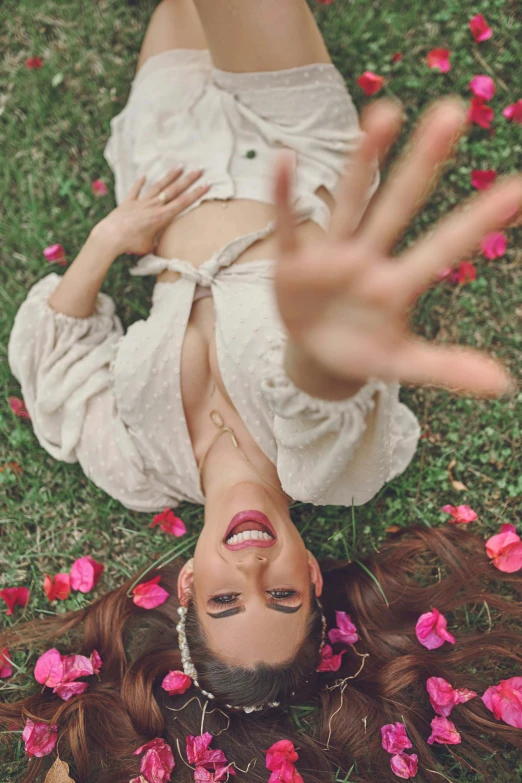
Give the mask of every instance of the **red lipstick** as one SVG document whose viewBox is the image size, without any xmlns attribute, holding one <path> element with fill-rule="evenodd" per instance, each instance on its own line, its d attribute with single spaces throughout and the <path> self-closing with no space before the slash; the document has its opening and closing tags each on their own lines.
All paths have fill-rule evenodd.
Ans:
<svg viewBox="0 0 522 783">
<path fill-rule="evenodd" d="M 233 551 L 251 547 L 262 548 L 267 548 L 273 546 L 277 541 L 277 535 L 273 526 L 267 516 L 260 511 L 252 510 L 249 510 L 240 512 L 233 517 L 226 531 L 223 543 L 228 550 Z M 258 530 L 268 533 L 272 536 L 272 540 L 265 540 L 253 539 L 234 544 L 227 544 L 227 541 L 231 536 L 244 530 Z"/>
</svg>

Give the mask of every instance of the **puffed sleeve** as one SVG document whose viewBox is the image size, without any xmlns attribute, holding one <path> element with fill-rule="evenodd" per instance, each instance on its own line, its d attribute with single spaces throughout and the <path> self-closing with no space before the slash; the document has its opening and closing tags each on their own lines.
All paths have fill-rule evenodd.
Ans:
<svg viewBox="0 0 522 783">
<path fill-rule="evenodd" d="M 145 473 L 142 461 L 130 434 L 120 416 L 113 396 L 111 367 L 123 330 L 112 299 L 103 293 L 98 294 L 95 310 L 91 317 L 78 318 L 55 312 L 47 301 L 62 278 L 52 273 L 34 285 L 17 313 L 9 341 L 8 354 L 11 371 L 21 385 L 22 393 L 38 441 L 54 458 L 71 463 L 79 461 L 87 476 L 101 488 L 133 510 L 148 511 L 176 505 L 175 499 L 166 497 Z"/>
<path fill-rule="evenodd" d="M 313 397 L 296 387 L 287 375 L 284 366 L 284 340 L 274 343 L 265 355 L 265 371 L 261 389 L 274 416 L 273 424 L 274 436 L 277 446 L 277 469 L 284 491 L 294 499 L 319 505 L 360 505 L 371 499 L 387 481 L 403 472 L 413 457 L 421 433 L 416 417 L 398 398 L 399 384 L 370 379 L 353 397 L 338 401 L 329 401 Z"/>
</svg>

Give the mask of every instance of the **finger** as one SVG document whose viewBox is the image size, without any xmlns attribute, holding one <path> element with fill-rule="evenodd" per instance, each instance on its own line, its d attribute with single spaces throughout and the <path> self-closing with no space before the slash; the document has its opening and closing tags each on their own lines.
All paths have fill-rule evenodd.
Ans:
<svg viewBox="0 0 522 783">
<path fill-rule="evenodd" d="M 364 241 L 369 243 L 372 249 L 381 254 L 390 254 L 394 245 L 417 212 L 434 189 L 440 176 L 442 164 L 448 159 L 456 142 L 467 126 L 466 112 L 460 99 L 450 98 L 438 102 L 423 115 L 412 137 L 411 143 L 403 153 L 391 172 L 385 185 L 365 215 L 359 230 Z"/>
<path fill-rule="evenodd" d="M 146 180 L 146 176 L 143 175 L 133 184 L 128 193 L 125 201 L 129 201 L 137 199 L 142 188 Z"/>
<path fill-rule="evenodd" d="M 392 100 L 379 100 L 365 108 L 361 116 L 361 129 L 364 134 L 357 149 L 345 166 L 345 173 L 340 180 L 335 196 L 336 203 L 329 229 L 329 236 L 335 241 L 347 241 L 357 228 L 368 205 L 368 192 L 374 179 L 376 162 L 383 164 L 389 149 L 399 134 L 402 126 L 403 118 L 401 108 Z"/>
<path fill-rule="evenodd" d="M 393 357 L 393 373 L 405 383 L 431 385 L 447 389 L 453 392 L 460 392 L 483 397 L 496 397 L 513 390 L 513 380 L 502 364 L 486 354 L 470 349 L 466 349 L 456 346 L 447 347 L 433 345 L 415 340 L 408 343 L 406 348 Z"/>
<path fill-rule="evenodd" d="M 196 170 L 187 172 L 183 177 L 176 179 L 176 181 L 163 189 L 166 196 L 165 206 L 166 205 L 176 199 L 190 187 L 196 180 L 200 179 L 204 170 L 201 168 Z"/>
<path fill-rule="evenodd" d="M 206 183 L 184 192 L 174 200 L 161 207 L 162 214 L 164 213 L 167 221 L 183 211 L 187 207 L 196 201 L 211 188 L 210 183 Z"/>
<path fill-rule="evenodd" d="M 167 174 L 151 187 L 145 195 L 148 197 L 156 197 L 161 191 L 165 189 L 182 174 L 184 168 L 183 164 L 170 170 Z"/>
<path fill-rule="evenodd" d="M 298 247 L 297 233 L 295 226 L 295 220 L 291 204 L 293 156 L 287 152 L 279 153 L 275 168 L 274 197 L 276 212 L 276 223 L 275 230 L 279 251 L 279 257 L 289 256 L 297 251 Z"/>
<path fill-rule="evenodd" d="M 435 229 L 406 251 L 394 265 L 397 275 L 395 279 L 400 296 L 406 301 L 424 286 L 432 283 L 438 273 L 442 272 L 447 266 L 452 266 L 464 256 L 474 252 L 479 242 L 485 235 L 506 225 L 522 205 L 522 176 L 516 175 L 507 178 L 482 195 L 473 197 L 466 202 L 464 206 L 453 210 L 449 215 L 440 220 Z"/>
</svg>

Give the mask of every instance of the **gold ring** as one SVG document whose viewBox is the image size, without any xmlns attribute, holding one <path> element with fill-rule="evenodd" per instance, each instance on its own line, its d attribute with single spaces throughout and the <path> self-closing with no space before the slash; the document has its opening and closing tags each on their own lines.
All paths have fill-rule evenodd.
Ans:
<svg viewBox="0 0 522 783">
<path fill-rule="evenodd" d="M 157 198 L 164 204 L 168 201 L 168 197 L 165 191 L 161 191 L 158 195 Z"/>
</svg>

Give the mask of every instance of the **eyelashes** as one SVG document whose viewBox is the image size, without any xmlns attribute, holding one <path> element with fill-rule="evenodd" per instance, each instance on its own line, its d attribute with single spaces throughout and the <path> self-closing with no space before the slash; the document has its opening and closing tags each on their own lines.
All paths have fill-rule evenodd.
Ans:
<svg viewBox="0 0 522 783">
<path fill-rule="evenodd" d="M 209 608 L 213 608 L 218 610 L 224 607 L 232 607 L 238 603 L 241 593 L 225 593 L 214 596 L 207 602 Z M 294 600 L 300 598 L 300 594 L 294 590 L 272 590 L 266 592 L 272 598 L 273 602 L 280 603 L 289 602 Z"/>
</svg>

